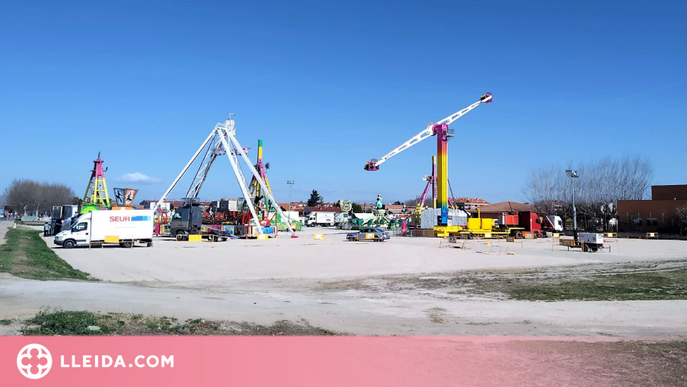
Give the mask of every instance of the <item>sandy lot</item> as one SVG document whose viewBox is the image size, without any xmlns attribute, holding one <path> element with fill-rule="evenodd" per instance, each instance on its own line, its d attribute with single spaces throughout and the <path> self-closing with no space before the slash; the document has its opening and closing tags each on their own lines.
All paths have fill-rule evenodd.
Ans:
<svg viewBox="0 0 687 387">
<path fill-rule="evenodd" d="M 455 295 L 444 287 L 422 285 L 424 280 L 440 279 L 462 270 L 583 266 L 601 268 L 621 262 L 654 262 L 658 264 L 687 257 L 687 243 L 681 241 L 609 240 L 610 251 L 586 253 L 555 245 L 552 240 L 540 239 L 513 243 L 474 241 L 442 248 L 438 239 L 393 237 L 384 243 L 346 241 L 340 230 L 306 229 L 295 239 L 288 238 L 288 233 L 267 241 L 187 242 L 159 239 L 149 248 L 122 249 L 118 247 L 67 250 L 55 246 L 55 252 L 73 266 L 103 280 L 99 283 L 31 281 L 0 274 L 0 318 L 28 317 L 45 306 L 106 312 L 130 312 L 188 318 L 202 318 L 270 324 L 278 320 L 307 321 L 312 325 L 331 330 L 366 335 L 552 335 L 645 337 L 664 338 L 687 335 L 687 301 L 566 302 L 533 302 L 505 300 L 496 297 Z M 314 240 L 312 233 L 325 233 L 325 240 Z M 53 247 L 51 238 L 46 238 L 48 245 Z"/>
</svg>

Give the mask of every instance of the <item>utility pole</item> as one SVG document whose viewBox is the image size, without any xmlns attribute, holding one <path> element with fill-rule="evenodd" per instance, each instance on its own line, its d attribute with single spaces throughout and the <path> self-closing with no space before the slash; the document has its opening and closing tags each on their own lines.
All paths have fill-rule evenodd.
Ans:
<svg viewBox="0 0 687 387">
<path fill-rule="evenodd" d="M 572 196 L 573 218 L 573 234 L 575 242 L 577 242 L 577 224 L 576 217 L 575 194 L 575 180 L 573 179 L 579 178 L 577 171 L 570 170 L 566 170 L 567 175 L 571 181 L 572 185 Z"/>
<path fill-rule="evenodd" d="M 295 182 L 296 181 L 291 180 L 287 180 L 287 185 L 289 185 L 290 191 L 288 209 L 288 214 L 289 212 L 288 219 L 289 223 L 291 223 L 290 204 L 291 206 L 292 198 L 292 187 Z"/>
</svg>

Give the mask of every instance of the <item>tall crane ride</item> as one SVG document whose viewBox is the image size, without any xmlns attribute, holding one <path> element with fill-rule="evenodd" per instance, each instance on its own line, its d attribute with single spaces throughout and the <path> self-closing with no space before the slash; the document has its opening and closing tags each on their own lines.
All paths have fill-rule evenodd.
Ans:
<svg viewBox="0 0 687 387">
<path fill-rule="evenodd" d="M 427 138 L 433 136 L 437 136 L 437 169 L 436 173 L 437 207 L 441 209 L 441 215 L 438 216 L 437 223 L 435 230 L 438 236 L 446 236 L 453 232 L 453 227 L 448 225 L 448 170 L 447 159 L 448 139 L 454 136 L 454 131 L 449 129 L 449 125 L 467 113 L 484 103 L 490 103 L 494 100 L 490 92 L 480 96 L 480 100 L 435 123 L 429 123 L 425 129 L 407 141 L 385 155 L 379 159 L 373 159 L 365 163 L 364 169 L 367 171 L 378 171 L 381 164 L 405 150 Z"/>
</svg>

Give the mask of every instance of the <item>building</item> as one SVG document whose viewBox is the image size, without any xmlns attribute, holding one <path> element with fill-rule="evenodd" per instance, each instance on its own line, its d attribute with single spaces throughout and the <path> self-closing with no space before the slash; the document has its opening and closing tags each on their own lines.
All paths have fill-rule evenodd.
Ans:
<svg viewBox="0 0 687 387">
<path fill-rule="evenodd" d="M 406 207 L 405 205 L 387 204 L 388 205 L 384 205 L 384 209 L 386 209 L 389 214 L 395 215 L 399 215 L 403 213 L 404 213 L 404 208 Z"/>
<path fill-rule="evenodd" d="M 297 212 L 299 217 L 304 217 L 305 215 L 304 203 L 302 203 L 294 202 L 290 204 L 288 202 L 286 203 L 278 203 L 282 211 L 287 212 L 285 211 Z"/>
<path fill-rule="evenodd" d="M 304 213 L 307 217 L 310 213 L 315 212 L 341 212 L 341 208 L 337 206 L 333 206 L 329 205 L 331 206 L 317 206 L 307 207 L 309 206 L 304 207 Z"/>
<path fill-rule="evenodd" d="M 465 210 L 470 211 L 479 207 L 485 206 L 491 204 L 484 199 L 478 198 L 474 198 L 460 197 L 458 198 L 452 198 L 453 203 L 459 207 L 463 207 Z"/>
<path fill-rule="evenodd" d="M 659 185 L 651 187 L 651 200 L 618 200 L 617 205 L 619 231 L 656 232 L 677 232 L 679 227 L 676 217 L 676 212 L 679 207 L 687 206 L 687 185 Z"/>
</svg>

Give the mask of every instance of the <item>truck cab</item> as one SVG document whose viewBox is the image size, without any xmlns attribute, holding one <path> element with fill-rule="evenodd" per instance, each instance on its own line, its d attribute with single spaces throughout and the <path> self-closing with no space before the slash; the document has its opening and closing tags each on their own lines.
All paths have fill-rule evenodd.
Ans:
<svg viewBox="0 0 687 387">
<path fill-rule="evenodd" d="M 204 209 L 202 205 L 195 203 L 191 204 L 186 204 L 176 209 L 174 214 L 171 219 L 170 224 L 170 231 L 173 236 L 182 235 L 196 234 L 201 232 L 202 224 L 202 216 Z"/>
<path fill-rule="evenodd" d="M 178 240 L 187 240 L 189 235 L 196 235 L 203 234 L 204 238 L 213 241 L 221 240 L 225 241 L 232 236 L 225 231 L 209 228 L 203 231 L 203 214 L 205 210 L 204 206 L 198 203 L 188 203 L 176 209 L 170 221 L 170 233 Z"/>
<path fill-rule="evenodd" d="M 54 244 L 61 245 L 66 248 L 71 248 L 79 246 L 88 246 L 90 241 L 89 230 L 90 218 L 77 221 L 68 228 L 59 232 L 55 237 Z"/>
</svg>

